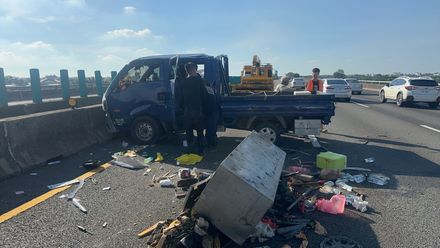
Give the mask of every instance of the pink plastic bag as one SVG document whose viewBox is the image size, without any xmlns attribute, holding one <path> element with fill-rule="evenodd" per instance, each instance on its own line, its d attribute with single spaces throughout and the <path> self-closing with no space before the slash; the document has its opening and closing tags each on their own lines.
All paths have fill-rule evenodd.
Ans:
<svg viewBox="0 0 440 248">
<path fill-rule="evenodd" d="M 316 206 L 318 210 L 326 213 L 335 214 L 341 214 L 344 212 L 346 199 L 344 195 L 334 195 L 330 200 L 322 199 L 317 200 L 316 205 Z"/>
</svg>

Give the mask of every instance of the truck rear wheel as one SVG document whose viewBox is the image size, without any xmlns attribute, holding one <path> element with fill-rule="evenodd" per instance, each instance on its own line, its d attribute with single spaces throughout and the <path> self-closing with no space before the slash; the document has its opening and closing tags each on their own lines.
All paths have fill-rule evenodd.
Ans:
<svg viewBox="0 0 440 248">
<path fill-rule="evenodd" d="M 266 123 L 262 123 L 256 126 L 255 130 L 264 137 L 266 138 L 273 143 L 277 143 L 279 141 L 280 135 L 280 128 L 273 124 L 269 122 L 264 122 Z"/>
<path fill-rule="evenodd" d="M 137 143 L 144 144 L 152 144 L 156 143 L 161 135 L 162 131 L 157 121 L 152 118 L 146 116 L 142 116 L 135 119 L 131 127 L 131 136 Z"/>
</svg>

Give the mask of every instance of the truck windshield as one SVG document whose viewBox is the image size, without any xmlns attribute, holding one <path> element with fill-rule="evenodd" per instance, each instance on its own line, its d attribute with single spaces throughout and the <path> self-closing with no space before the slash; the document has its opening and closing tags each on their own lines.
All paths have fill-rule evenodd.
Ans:
<svg viewBox="0 0 440 248">
<path fill-rule="evenodd" d="M 118 84 L 120 90 L 123 90 L 130 86 L 130 85 L 138 83 L 145 83 L 149 82 L 158 81 L 160 77 L 160 68 L 159 64 L 152 64 L 150 65 L 146 65 L 134 66 L 124 75 L 122 77 Z"/>
</svg>

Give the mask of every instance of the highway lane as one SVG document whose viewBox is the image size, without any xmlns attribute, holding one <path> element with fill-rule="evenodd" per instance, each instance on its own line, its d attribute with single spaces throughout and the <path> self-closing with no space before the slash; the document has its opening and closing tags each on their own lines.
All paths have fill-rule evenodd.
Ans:
<svg viewBox="0 0 440 248">
<path fill-rule="evenodd" d="M 348 207 L 343 215 L 335 216 L 314 211 L 309 217 L 319 220 L 327 229 L 330 235 L 340 235 L 347 236 L 359 242 L 365 247 L 435 247 L 440 242 L 438 232 L 440 225 L 437 220 L 440 213 L 438 195 L 440 195 L 440 135 L 433 131 L 419 126 L 419 119 L 408 118 L 411 109 L 401 109 L 392 104 L 375 104 L 373 95 L 353 96 L 353 100 L 369 107 L 348 103 L 338 102 L 335 117 L 329 127 L 329 133 L 321 135 L 320 140 L 323 146 L 332 151 L 348 155 L 349 166 L 366 167 L 389 176 L 391 180 L 387 186 L 377 186 L 366 182 L 358 185 L 352 184 L 358 191 L 366 195 L 371 210 L 363 214 Z M 57 195 L 5 222 L 0 225 L 0 247 L 146 247 L 145 239 L 137 239 L 136 234 L 144 228 L 160 220 L 176 216 L 180 211 L 182 200 L 174 199 L 174 190 L 148 186 L 153 175 L 143 176 L 143 171 L 133 171 L 113 166 L 92 177 L 99 183 L 95 186 L 88 178 L 84 187 L 78 192 L 78 196 L 89 211 L 87 215 L 82 213 Z M 120 139 L 107 144 L 89 149 L 64 160 L 60 167 L 46 167 L 36 170 L 39 174 L 35 177 L 31 177 L 27 174 L 0 182 L 0 208 L 1 214 L 32 198 L 44 193 L 46 185 L 77 176 L 85 171 L 79 165 L 92 156 L 105 162 L 109 160 L 109 154 L 120 150 Z M 229 130 L 221 135 L 219 150 L 207 154 L 202 164 L 197 166 L 202 169 L 215 170 L 220 162 L 249 132 Z M 153 154 L 157 151 L 163 152 L 167 160 L 163 163 L 153 165 L 153 174 L 162 174 L 169 170 L 178 171 L 173 158 L 180 154 L 179 139 L 172 139 L 147 149 Z M 284 148 L 289 147 L 310 153 L 311 157 L 300 153 L 288 154 L 285 166 L 295 164 L 293 158 L 300 157 L 302 161 L 313 161 L 317 151 L 301 140 L 284 137 L 280 145 Z M 318 247 L 323 238 L 307 231 L 311 247 Z M 429 109 L 418 109 L 420 116 L 432 116 Z M 80 232 L 75 225 L 85 226 L 93 235 Z M 377 161 L 372 164 L 365 164 L 362 159 L 373 156 Z M 392 109 L 398 109 L 397 116 L 387 113 Z M 17 190 L 25 190 L 25 195 L 14 195 Z M 288 241 L 293 247 L 298 246 L 298 240 Z M 110 191 L 101 191 L 104 186 L 112 186 Z M 107 228 L 101 228 L 103 222 L 109 223 Z"/>
</svg>

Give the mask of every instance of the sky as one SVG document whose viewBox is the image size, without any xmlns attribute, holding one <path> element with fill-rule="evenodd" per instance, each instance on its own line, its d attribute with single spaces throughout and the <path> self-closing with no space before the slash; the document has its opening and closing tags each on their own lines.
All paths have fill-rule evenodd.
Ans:
<svg viewBox="0 0 440 248">
<path fill-rule="evenodd" d="M 440 0 L 368 0 L 288 0 L 282 1 L 238 0 L 207 1 L 203 0 L 172 1 L 134 0 L 130 1 L 82 0 L 0 0 L 0 67 L 4 68 L 5 75 L 28 76 L 30 68 L 40 68 L 40 75 L 59 74 L 59 69 L 68 69 L 71 76 L 79 69 L 85 69 L 87 77 L 93 75 L 95 70 L 101 70 L 103 76 L 108 76 L 112 70 L 118 71 L 131 60 L 148 55 L 186 53 L 205 53 L 209 55 L 228 54 L 231 75 L 239 75 L 243 65 L 251 63 L 253 54 L 258 54 L 263 63 L 271 63 L 279 73 L 296 72 L 307 76 L 313 67 L 319 67 L 322 74 L 331 74 L 341 68 L 346 74 L 389 73 L 440 72 Z"/>
</svg>

